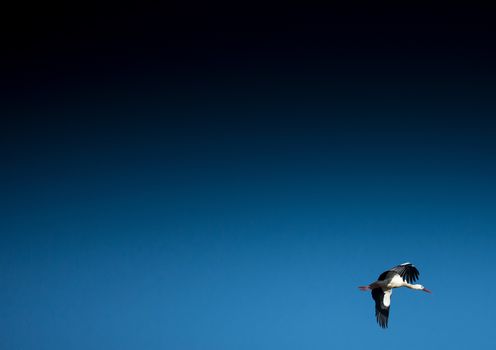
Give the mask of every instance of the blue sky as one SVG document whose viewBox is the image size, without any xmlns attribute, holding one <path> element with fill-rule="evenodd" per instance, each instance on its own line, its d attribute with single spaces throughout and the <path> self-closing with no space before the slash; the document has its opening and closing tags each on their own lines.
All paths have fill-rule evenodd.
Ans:
<svg viewBox="0 0 496 350">
<path fill-rule="evenodd" d="M 4 305 L 0 322 L 2 349 L 137 349 L 278 349 L 381 348 L 383 343 L 405 343 L 405 348 L 488 348 L 496 344 L 491 332 L 494 303 L 491 259 L 494 251 L 494 124 L 484 117 L 489 109 L 470 110 L 471 100 L 443 112 L 447 119 L 427 115 L 434 109 L 426 104 L 417 107 L 408 118 L 395 117 L 408 101 L 385 107 L 377 102 L 368 108 L 344 106 L 336 102 L 321 102 L 309 116 L 310 106 L 299 103 L 287 106 L 260 104 L 246 111 L 241 100 L 228 108 L 219 104 L 170 110 L 190 117 L 183 119 L 160 119 L 166 109 L 158 103 L 146 109 L 146 118 L 138 118 L 114 105 L 102 110 L 78 110 L 82 117 L 65 120 L 72 106 L 49 116 L 25 117 L 23 124 L 11 124 L 10 151 L 5 163 L 0 274 L 4 283 L 0 293 Z M 421 272 L 420 282 L 432 290 L 433 295 L 407 290 L 394 290 L 389 330 L 381 330 L 375 322 L 373 302 L 369 293 L 362 293 L 355 287 L 371 282 L 385 269 L 406 261 L 414 262 Z M 84 115 L 102 112 L 113 117 L 87 120 Z M 241 119 L 234 118 L 237 109 Z"/>
<path fill-rule="evenodd" d="M 496 51 L 493 46 L 492 11 L 451 5 L 442 9 L 375 5 L 343 10 L 330 6 L 241 7 L 183 6 L 166 3 L 168 8 L 84 8 L 50 16 L 32 8 L 7 29 L 0 87 L 0 283 L 0 350 L 132 349 L 209 350 L 383 349 L 385 345 L 400 345 L 404 349 L 439 349 L 496 348 L 493 257 L 496 250 L 496 161 L 496 131 L 494 93 Z M 409 260 L 420 268 L 420 282 L 434 293 L 394 290 L 388 330 L 383 330 L 376 324 L 372 297 L 356 288 L 373 281 L 386 269 Z"/>
</svg>

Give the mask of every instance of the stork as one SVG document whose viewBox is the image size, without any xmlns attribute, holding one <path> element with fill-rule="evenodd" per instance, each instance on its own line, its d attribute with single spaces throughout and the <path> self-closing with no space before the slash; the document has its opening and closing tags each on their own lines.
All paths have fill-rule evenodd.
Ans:
<svg viewBox="0 0 496 350">
<path fill-rule="evenodd" d="M 383 328 L 387 328 L 388 324 L 389 313 L 392 290 L 394 288 L 406 287 L 411 289 L 425 291 L 423 292 L 431 293 L 431 291 L 420 284 L 410 284 L 417 280 L 419 276 L 419 272 L 415 266 L 409 262 L 407 262 L 389 269 L 381 274 L 376 281 L 366 286 L 362 286 L 358 287 L 360 290 L 365 291 L 371 290 L 372 297 L 375 302 L 375 313 L 378 324 Z"/>
</svg>

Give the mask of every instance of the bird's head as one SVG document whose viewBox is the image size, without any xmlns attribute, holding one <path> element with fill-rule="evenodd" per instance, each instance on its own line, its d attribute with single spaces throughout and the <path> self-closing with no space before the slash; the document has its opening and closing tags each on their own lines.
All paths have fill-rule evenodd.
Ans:
<svg viewBox="0 0 496 350">
<path fill-rule="evenodd" d="M 419 284 L 415 284 L 414 287 L 414 289 L 421 290 L 428 293 L 433 293 L 428 289 L 423 286 L 424 285 Z"/>
</svg>

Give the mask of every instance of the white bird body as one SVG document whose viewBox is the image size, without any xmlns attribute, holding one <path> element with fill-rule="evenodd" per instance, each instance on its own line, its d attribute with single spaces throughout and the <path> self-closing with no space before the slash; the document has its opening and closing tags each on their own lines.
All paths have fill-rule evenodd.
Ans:
<svg viewBox="0 0 496 350">
<path fill-rule="evenodd" d="M 397 288 L 408 285 L 407 284 L 407 282 L 403 280 L 403 278 L 399 275 L 397 274 L 393 276 L 393 277 L 389 282 L 387 285 L 387 288 Z"/>
<path fill-rule="evenodd" d="M 432 292 L 420 284 L 411 284 L 410 282 L 416 281 L 419 275 L 419 272 L 413 264 L 407 262 L 389 269 L 381 274 L 376 281 L 366 286 L 358 287 L 363 291 L 372 290 L 372 297 L 375 301 L 376 317 L 377 321 L 382 328 L 387 328 L 388 323 L 390 303 L 391 301 L 392 289 L 396 288 L 405 287 L 416 290 L 422 290 L 429 293 Z"/>
</svg>

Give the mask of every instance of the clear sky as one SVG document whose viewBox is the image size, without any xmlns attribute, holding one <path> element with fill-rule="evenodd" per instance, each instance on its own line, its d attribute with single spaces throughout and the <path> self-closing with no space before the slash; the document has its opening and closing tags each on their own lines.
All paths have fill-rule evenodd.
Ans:
<svg viewBox="0 0 496 350">
<path fill-rule="evenodd" d="M 465 38 L 470 64 L 459 57 L 442 61 L 460 47 L 425 46 L 420 53 L 409 46 L 398 54 L 387 50 L 396 44 L 394 35 L 380 53 L 366 45 L 349 49 L 362 58 L 350 62 L 339 53 L 299 38 L 300 52 L 288 43 L 274 48 L 268 44 L 281 43 L 281 32 L 269 41 L 259 41 L 264 35 L 248 36 L 231 51 L 223 47 L 230 37 L 194 44 L 208 63 L 187 63 L 165 69 L 150 49 L 144 56 L 126 56 L 116 69 L 99 45 L 90 54 L 74 49 L 62 60 L 43 68 L 32 64 L 26 90 L 12 92 L 2 130 L 0 274 L 0 349 L 185 349 L 189 350 L 300 349 L 383 349 L 385 344 L 401 344 L 403 349 L 488 349 L 496 347 L 493 329 L 496 310 L 493 258 L 496 247 L 496 127 L 490 74 L 485 75 L 488 53 Z M 373 281 L 386 269 L 407 260 L 419 268 L 421 281 L 433 294 L 401 289 L 393 292 L 389 329 L 383 330 L 376 324 L 372 297 L 356 288 Z M 45 64 L 62 51 L 36 56 Z M 298 52 L 289 62 L 279 58 Z M 371 61 L 362 56 L 370 51 Z M 416 59 L 407 58 L 415 50 Z"/>
</svg>

